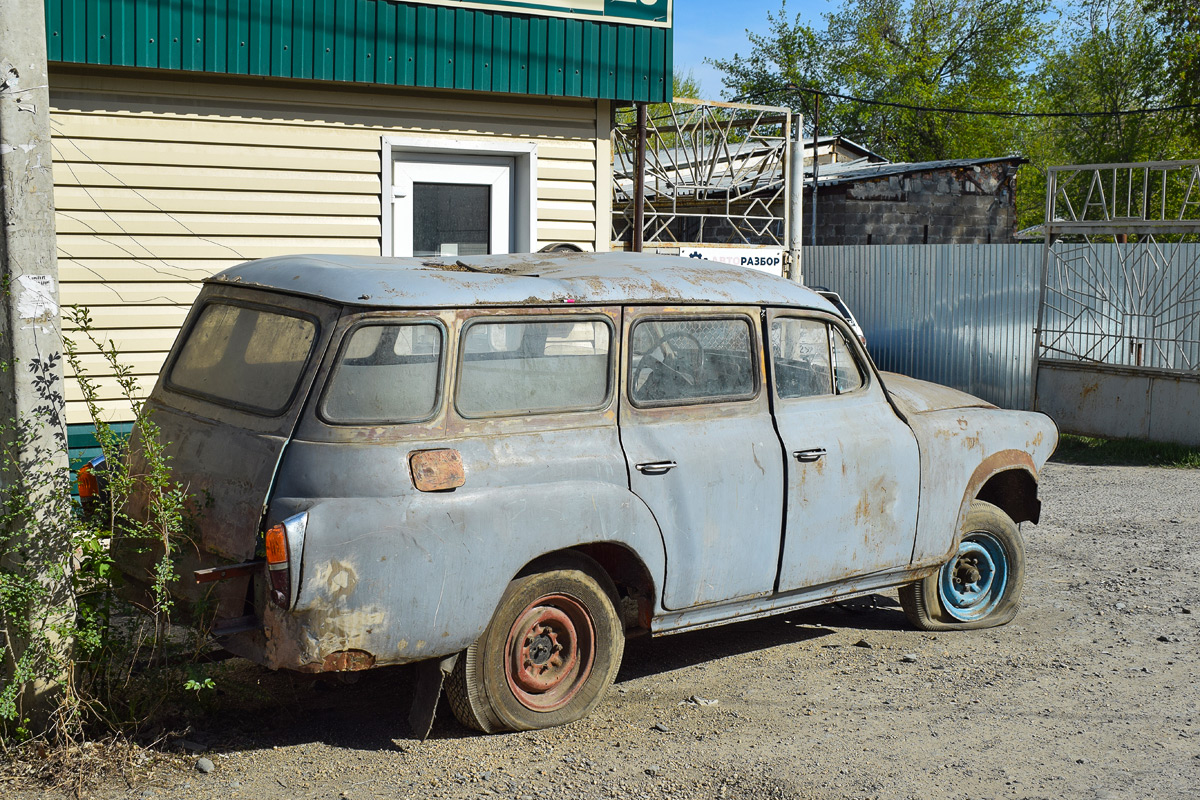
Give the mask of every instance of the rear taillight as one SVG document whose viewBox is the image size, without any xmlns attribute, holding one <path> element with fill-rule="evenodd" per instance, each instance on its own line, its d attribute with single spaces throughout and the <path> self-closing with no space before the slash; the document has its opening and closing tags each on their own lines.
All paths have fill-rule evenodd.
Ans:
<svg viewBox="0 0 1200 800">
<path fill-rule="evenodd" d="M 91 463 L 82 466 L 77 473 L 78 494 L 82 500 L 88 501 L 99 497 L 99 483 L 97 478 L 92 469 Z"/>
<path fill-rule="evenodd" d="M 98 456 L 82 466 L 77 473 L 77 489 L 83 511 L 84 518 L 89 520 L 99 515 L 104 502 L 104 495 L 107 485 L 104 475 L 106 467 L 106 460 L 104 456 Z"/>
<path fill-rule="evenodd" d="M 286 609 L 291 607 L 297 589 L 299 562 L 308 516 L 308 512 L 302 512 L 270 527 L 265 534 L 266 559 L 270 581 L 270 599 L 278 606 Z M 297 562 L 293 570 L 293 562 Z"/>
</svg>

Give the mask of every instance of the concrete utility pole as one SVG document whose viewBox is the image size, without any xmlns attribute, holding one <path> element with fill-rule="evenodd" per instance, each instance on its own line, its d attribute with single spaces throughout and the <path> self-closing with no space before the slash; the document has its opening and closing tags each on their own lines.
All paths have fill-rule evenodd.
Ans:
<svg viewBox="0 0 1200 800">
<path fill-rule="evenodd" d="M 51 664 L 64 664 L 58 657 L 70 644 L 54 637 L 47 627 L 70 607 L 70 552 L 69 528 L 62 518 L 62 491 L 68 484 L 62 360 L 61 320 L 59 310 L 49 118 L 46 34 L 43 0 L 0 0 L 0 311 L 0 421 L 4 459 L 0 468 L 0 489 L 5 494 L 21 491 L 28 500 L 27 513 L 13 524 L 18 537 L 1 553 L 0 569 L 35 575 L 47 591 L 27 609 L 36 639 L 49 645 Z M 36 720 L 43 715 L 55 690 L 53 666 L 34 666 L 42 677 L 24 687 L 19 712 Z M 12 678 L 14 664 L 30 647 L 30 641 L 19 641 L 7 619 L 0 640 L 4 652 L 4 682 Z"/>
<path fill-rule="evenodd" d="M 788 256 L 788 267 L 787 278 L 803 285 L 802 255 L 803 237 L 803 198 L 804 182 L 803 167 L 804 149 L 802 128 L 803 124 L 803 117 L 797 114 L 795 124 L 795 133 L 788 147 L 787 199 L 789 214 L 789 225 L 787 246 Z"/>
</svg>

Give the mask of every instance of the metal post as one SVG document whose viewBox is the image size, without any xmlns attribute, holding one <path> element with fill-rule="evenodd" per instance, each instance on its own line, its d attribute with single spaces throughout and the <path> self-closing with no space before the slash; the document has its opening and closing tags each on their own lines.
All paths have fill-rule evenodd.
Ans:
<svg viewBox="0 0 1200 800">
<path fill-rule="evenodd" d="M 6 613 L 27 614 L 36 632 L 58 657 L 67 652 L 70 643 L 52 632 L 58 622 L 69 622 L 71 544 L 62 501 L 68 482 L 57 263 L 56 264 L 45 19 L 43 0 L 0 0 L 0 298 L 0 414 L 2 461 L 0 465 L 0 494 L 18 493 L 31 510 L 15 521 L 18 545 L 1 553 L 0 569 L 40 580 L 45 592 L 18 609 L 6 609 Z M 66 661 L 52 656 L 53 661 L 35 664 L 36 678 L 24 687 L 17 712 L 43 722 L 58 690 L 53 678 Z M 15 662 L 31 645 L 9 638 L 3 649 L 4 672 L 11 678 Z"/>
<path fill-rule="evenodd" d="M 633 252 L 642 252 L 644 239 L 646 150 L 647 126 L 647 105 L 643 101 L 636 104 L 636 128 L 635 175 Z"/>
<path fill-rule="evenodd" d="M 1038 386 L 1041 345 L 1044 324 L 1046 291 L 1051 253 L 1054 242 L 1053 223 L 1057 177 L 1057 172 L 1052 169 L 1047 172 L 1046 196 L 1044 217 L 1042 262 L 1037 297 L 1036 319 L 1033 335 L 1033 353 L 1031 361 L 1031 381 L 1030 410 L 1038 410 Z"/>
<path fill-rule="evenodd" d="M 819 134 L 820 94 L 814 91 L 815 103 L 813 138 L 814 145 L 812 199 L 810 212 L 811 218 L 811 229 L 809 245 L 817 245 L 817 202 L 819 167 Z"/>
<path fill-rule="evenodd" d="M 804 187 L 803 167 L 804 147 L 802 139 L 803 117 L 798 114 L 794 138 L 789 144 L 788 163 L 788 180 L 787 184 L 789 220 L 787 245 L 789 258 L 788 278 L 803 285 L 802 256 L 803 191 Z"/>
</svg>

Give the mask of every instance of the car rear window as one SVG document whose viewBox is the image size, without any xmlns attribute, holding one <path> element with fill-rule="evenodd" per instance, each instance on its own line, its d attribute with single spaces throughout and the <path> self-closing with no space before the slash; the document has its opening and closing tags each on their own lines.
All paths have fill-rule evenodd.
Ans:
<svg viewBox="0 0 1200 800">
<path fill-rule="evenodd" d="M 477 321 L 468 324 L 463 332 L 456 407 L 463 416 L 480 417 L 593 409 L 603 405 L 609 395 L 609 355 L 612 335 L 610 326 L 604 320 L 538 320 Z"/>
<path fill-rule="evenodd" d="M 322 412 L 327 421 L 338 423 L 399 423 L 426 420 L 433 414 L 438 404 L 443 348 L 443 330 L 436 322 L 396 325 L 370 324 L 354 330 L 343 348 L 324 397 Z"/>
<path fill-rule="evenodd" d="M 277 415 L 288 407 L 312 349 L 317 329 L 315 322 L 310 319 L 266 309 L 222 303 L 209 303 L 202 310 L 172 367 L 167 381 L 171 388 L 228 406 L 244 408 L 260 414 Z"/>
</svg>

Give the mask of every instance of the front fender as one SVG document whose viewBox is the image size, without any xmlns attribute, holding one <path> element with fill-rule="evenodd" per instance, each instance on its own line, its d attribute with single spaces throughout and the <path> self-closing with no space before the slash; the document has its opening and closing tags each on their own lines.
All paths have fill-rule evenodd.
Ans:
<svg viewBox="0 0 1200 800">
<path fill-rule="evenodd" d="M 961 529 L 971 502 L 989 478 L 1007 469 L 1025 470 L 1035 480 L 1057 444 L 1057 427 L 1045 414 L 988 408 L 958 408 L 910 415 L 908 421 L 919 442 L 921 466 L 921 492 L 917 534 L 912 561 L 914 567 L 944 563 L 957 549 Z"/>
</svg>

